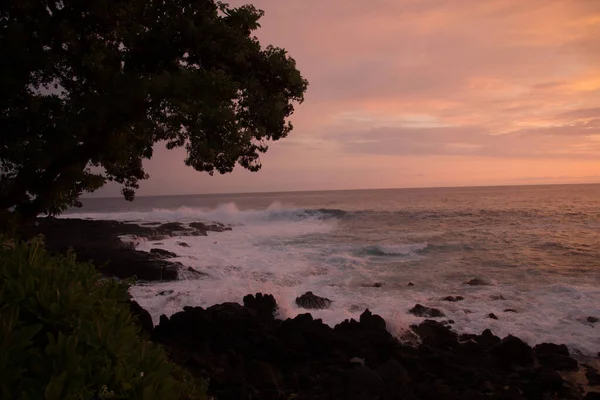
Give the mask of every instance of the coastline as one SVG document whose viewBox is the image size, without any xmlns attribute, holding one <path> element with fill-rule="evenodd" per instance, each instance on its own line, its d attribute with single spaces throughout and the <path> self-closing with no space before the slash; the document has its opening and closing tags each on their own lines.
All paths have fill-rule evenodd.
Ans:
<svg viewBox="0 0 600 400">
<path fill-rule="evenodd" d="M 401 343 L 387 331 L 385 320 L 365 310 L 359 321 L 349 320 L 331 328 L 309 314 L 301 314 L 292 319 L 278 320 L 273 317 L 277 304 L 272 296 L 245 296 L 243 306 L 236 303 L 225 303 L 206 308 L 188 307 L 168 318 L 162 316 L 157 327 L 150 331 L 147 311 L 137 310 L 152 338 L 167 347 L 174 360 L 192 371 L 212 379 L 211 391 L 219 398 L 322 398 L 446 398 L 450 399 L 489 398 L 582 398 L 586 389 L 600 390 L 598 373 L 592 364 L 598 360 L 572 358 L 565 346 L 539 345 L 533 348 L 513 336 L 501 339 L 488 330 L 479 335 L 458 335 L 439 322 L 428 320 L 412 327 L 406 338 L 413 346 Z M 185 267 L 167 260 L 160 254 L 138 251 L 120 239 L 125 236 L 157 240 L 161 236 L 205 235 L 208 230 L 217 231 L 229 229 L 223 225 L 208 225 L 200 223 L 194 228 L 175 223 L 143 225 L 110 221 L 73 220 L 48 218 L 40 220 L 30 234 L 43 233 L 48 250 L 61 253 L 72 247 L 80 261 L 93 260 L 103 274 L 125 279 L 134 275 L 143 280 L 174 280 Z M 584 398 L 596 398 L 594 393 Z"/>
</svg>

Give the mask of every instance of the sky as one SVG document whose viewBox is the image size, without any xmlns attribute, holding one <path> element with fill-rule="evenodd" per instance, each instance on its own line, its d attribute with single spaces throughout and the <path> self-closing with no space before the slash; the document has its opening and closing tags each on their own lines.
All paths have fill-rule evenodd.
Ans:
<svg viewBox="0 0 600 400">
<path fill-rule="evenodd" d="M 154 158 L 144 165 L 152 178 L 141 183 L 139 195 L 223 193 L 308 190 L 600 182 L 600 0 L 329 0 L 255 0 L 251 3 L 266 13 L 256 34 L 263 45 L 271 44 L 287 49 L 310 84 L 304 100 L 290 120 L 295 126 L 289 137 L 274 143 L 262 158 L 263 169 L 255 174 L 238 168 L 231 174 L 211 177 L 184 166 L 184 150 L 156 149 Z M 118 195 L 119 187 L 110 184 L 94 194 L 98 196 Z M 230 5 L 241 5 L 248 1 L 230 0 Z"/>
</svg>

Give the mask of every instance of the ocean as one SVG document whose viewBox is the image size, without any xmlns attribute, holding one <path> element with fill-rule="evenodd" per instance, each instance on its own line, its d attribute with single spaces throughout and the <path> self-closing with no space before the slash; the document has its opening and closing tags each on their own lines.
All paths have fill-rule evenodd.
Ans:
<svg viewBox="0 0 600 400">
<path fill-rule="evenodd" d="M 600 351 L 600 324 L 588 317 L 600 318 L 600 185 L 554 185 L 542 186 L 366 190 L 146 197 L 138 197 L 132 204 L 120 199 L 85 199 L 83 208 L 70 211 L 62 216 L 140 222 L 175 222 L 216 221 L 232 225 L 232 232 L 210 233 L 208 237 L 176 237 L 156 242 L 138 241 L 137 248 L 146 252 L 155 246 L 178 253 L 177 261 L 209 275 L 205 278 L 159 283 L 141 283 L 131 288 L 132 296 L 150 312 L 156 322 L 161 314 L 171 315 L 186 306 L 209 306 L 224 302 L 241 302 L 244 295 L 258 292 L 274 294 L 279 306 L 279 317 L 285 318 L 308 312 L 295 306 L 295 298 L 308 291 L 333 300 L 331 309 L 310 312 L 331 326 L 349 318 L 357 318 L 366 308 L 383 317 L 392 333 L 402 338 L 410 325 L 422 320 L 408 312 L 416 303 L 441 310 L 445 315 L 441 320 L 453 320 L 452 328 L 461 333 L 480 333 L 488 327 L 498 336 L 513 334 L 532 344 L 544 342 L 564 343 L 577 353 L 592 355 Z M 471 286 L 464 283 L 476 277 L 488 285 Z M 454 302 L 442 300 L 447 296 L 462 296 L 465 300 Z M 190 247 L 178 246 L 182 240 Z M 488 318 L 492 312 L 498 319 Z"/>
</svg>

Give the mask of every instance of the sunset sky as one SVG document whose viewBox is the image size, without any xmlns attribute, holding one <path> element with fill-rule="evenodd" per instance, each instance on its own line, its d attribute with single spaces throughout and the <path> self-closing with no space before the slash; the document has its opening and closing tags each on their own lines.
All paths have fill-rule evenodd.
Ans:
<svg viewBox="0 0 600 400">
<path fill-rule="evenodd" d="M 273 144 L 263 159 L 263 169 L 255 174 L 238 169 L 231 175 L 212 177 L 183 166 L 184 152 L 157 149 L 154 159 L 146 164 L 151 179 L 141 183 L 140 195 L 367 188 L 600 182 L 600 0 L 336 0 L 256 0 L 252 3 L 266 12 L 257 35 L 263 45 L 272 44 L 287 49 L 310 84 L 305 100 L 291 119 L 295 128 L 288 138 Z M 117 195 L 119 187 L 107 186 L 96 195 Z M 247 3 L 231 0 L 232 6 Z"/>
</svg>

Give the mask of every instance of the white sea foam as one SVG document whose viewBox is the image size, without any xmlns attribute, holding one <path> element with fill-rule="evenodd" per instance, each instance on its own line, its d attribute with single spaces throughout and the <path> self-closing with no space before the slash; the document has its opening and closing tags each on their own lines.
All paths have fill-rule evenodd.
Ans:
<svg viewBox="0 0 600 400">
<path fill-rule="evenodd" d="M 503 278 L 515 273 L 514 279 L 500 279 L 496 276 L 458 268 L 451 279 L 439 279 L 445 266 L 441 260 L 438 266 L 426 268 L 417 263 L 405 263 L 406 259 L 418 262 L 428 243 L 380 243 L 346 244 L 327 240 L 339 229 L 338 221 L 322 213 L 301 209 L 287 209 L 276 203 L 265 210 L 240 210 L 231 202 L 212 210 L 183 207 L 175 210 L 102 214 L 70 214 L 69 217 L 155 222 L 217 221 L 234 225 L 233 231 L 218 233 L 209 232 L 209 237 L 175 237 L 161 240 L 162 246 L 150 241 L 137 241 L 137 248 L 146 252 L 156 246 L 179 254 L 175 260 L 209 275 L 204 279 L 190 279 L 189 275 L 180 281 L 138 285 L 130 290 L 136 300 L 150 312 L 156 323 L 161 314 L 171 315 L 187 305 L 205 307 L 224 302 L 241 302 L 244 295 L 258 292 L 274 294 L 279 305 L 279 317 L 285 318 L 306 312 L 295 305 L 294 299 L 308 290 L 332 300 L 334 305 L 328 310 L 310 311 L 314 316 L 333 326 L 347 318 L 358 318 L 365 308 L 384 317 L 391 332 L 399 335 L 412 324 L 422 320 L 407 313 L 416 303 L 441 309 L 458 332 L 479 333 L 488 327 L 498 336 L 513 334 L 533 344 L 547 342 L 563 343 L 585 354 L 594 354 L 600 350 L 600 338 L 595 327 L 586 321 L 587 316 L 600 315 L 600 289 L 591 285 L 543 284 L 521 281 L 518 274 L 508 269 L 503 271 Z M 490 286 L 469 286 L 462 282 L 475 276 L 491 281 Z M 462 295 L 466 300 L 453 303 L 441 300 L 447 295 Z M 167 288 L 174 291 L 170 296 L 156 295 Z M 181 247 L 176 243 L 185 241 L 190 247 Z M 487 318 L 493 312 L 499 320 Z M 372 287 L 375 282 L 383 283 L 382 287 Z M 513 308 L 517 313 L 504 311 Z"/>
</svg>

